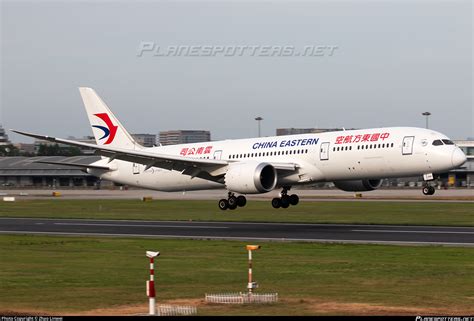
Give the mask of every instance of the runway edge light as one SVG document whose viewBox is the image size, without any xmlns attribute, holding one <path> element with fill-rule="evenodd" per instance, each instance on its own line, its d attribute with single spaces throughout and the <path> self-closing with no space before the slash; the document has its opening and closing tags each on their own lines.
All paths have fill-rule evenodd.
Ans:
<svg viewBox="0 0 474 321">
<path fill-rule="evenodd" d="M 254 289 L 258 288 L 258 286 L 257 282 L 254 282 L 252 276 L 253 271 L 252 270 L 252 251 L 254 250 L 258 250 L 262 247 L 259 245 L 247 245 L 246 248 L 248 251 L 248 283 L 247 287 L 249 295 L 251 295 Z"/>
<path fill-rule="evenodd" d="M 159 256 L 161 252 L 155 251 L 146 251 L 146 256 L 151 259 L 150 260 L 150 280 L 146 282 L 147 295 L 149 298 L 149 314 L 151 315 L 155 315 L 156 313 L 155 289 L 154 282 L 154 258 Z"/>
<path fill-rule="evenodd" d="M 259 245 L 247 245 L 246 248 L 248 251 L 257 250 L 258 250 L 262 247 Z"/>
<path fill-rule="evenodd" d="M 146 255 L 148 258 L 152 258 L 156 257 L 160 255 L 160 252 L 156 251 L 158 252 L 150 251 L 146 251 Z"/>
</svg>

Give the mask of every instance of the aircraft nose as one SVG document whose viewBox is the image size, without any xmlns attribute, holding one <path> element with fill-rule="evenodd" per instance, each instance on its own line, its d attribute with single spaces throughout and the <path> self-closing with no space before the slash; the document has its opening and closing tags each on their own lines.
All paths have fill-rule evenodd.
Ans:
<svg viewBox="0 0 474 321">
<path fill-rule="evenodd" d="M 453 151 L 452 158 L 452 163 L 454 167 L 458 167 L 465 163 L 467 159 L 465 155 L 461 149 L 457 148 Z"/>
</svg>

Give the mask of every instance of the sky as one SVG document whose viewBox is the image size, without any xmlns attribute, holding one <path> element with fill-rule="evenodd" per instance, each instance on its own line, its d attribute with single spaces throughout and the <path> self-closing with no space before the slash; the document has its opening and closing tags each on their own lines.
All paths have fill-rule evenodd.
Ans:
<svg viewBox="0 0 474 321">
<path fill-rule="evenodd" d="M 262 136 L 275 135 L 275 129 L 287 127 L 304 128 L 367 128 L 391 126 L 425 127 L 424 111 L 432 112 L 428 125 L 456 140 L 474 136 L 472 41 L 472 1 L 407 0 L 355 1 L 344 0 L 328 1 L 4 1 L 1 5 L 0 123 L 4 127 L 60 137 L 80 137 L 92 134 L 77 87 L 82 86 L 93 87 L 130 133 L 153 133 L 174 129 L 210 129 L 212 140 L 257 137 L 257 116 L 262 117 Z M 254 48 L 255 53 L 230 54 L 237 46 Z M 178 46 L 195 50 L 193 54 L 172 54 Z M 27 138 L 9 132 L 13 142 L 32 142 Z M 300 54 L 308 48 L 319 48 L 311 55 Z M 214 51 L 213 55 L 203 53 L 203 46 Z M 281 55 L 281 47 L 287 48 L 291 54 Z M 218 52 L 222 46 L 229 52 L 228 56 Z M 269 55 L 267 47 L 276 54 Z"/>
</svg>

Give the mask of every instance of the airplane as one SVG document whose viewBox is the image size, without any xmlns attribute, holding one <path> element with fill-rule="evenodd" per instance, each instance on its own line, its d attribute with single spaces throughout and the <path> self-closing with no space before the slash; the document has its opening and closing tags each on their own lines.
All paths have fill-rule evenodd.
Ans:
<svg viewBox="0 0 474 321">
<path fill-rule="evenodd" d="M 91 175 L 118 183 L 143 188 L 167 192 L 218 189 L 227 189 L 227 197 L 218 200 L 218 207 L 223 210 L 246 206 L 247 201 L 244 195 L 266 193 L 281 188 L 281 194 L 271 200 L 272 208 L 286 208 L 297 205 L 299 201 L 298 195 L 288 193 L 292 187 L 320 182 L 333 182 L 338 189 L 351 192 L 375 190 L 380 187 L 383 179 L 423 175 L 424 183 L 422 191 L 426 195 L 434 195 L 435 189 L 428 182 L 434 179 L 436 175 L 458 167 L 466 162 L 466 155 L 447 136 L 430 129 L 407 127 L 390 127 L 305 134 L 216 141 L 165 146 L 144 147 L 136 142 L 103 101 L 92 88 L 80 87 L 79 89 L 97 144 L 86 143 L 14 130 L 13 132 L 35 138 L 57 143 L 93 149 L 102 159 L 88 165 L 51 162 L 47 163 L 81 167 Z"/>
</svg>

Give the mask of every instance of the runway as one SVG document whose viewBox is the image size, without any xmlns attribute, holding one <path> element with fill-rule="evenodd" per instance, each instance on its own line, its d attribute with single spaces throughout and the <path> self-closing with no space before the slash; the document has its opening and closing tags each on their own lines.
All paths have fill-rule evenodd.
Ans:
<svg viewBox="0 0 474 321">
<path fill-rule="evenodd" d="M 327 224 L 260 223 L 230 222 L 199 222 L 165 221 L 111 220 L 50 219 L 15 218 L 0 218 L 0 234 L 30 234 L 127 237 L 176 238 L 255 241 L 289 241 L 382 244 L 474 246 L 474 227 L 442 227 L 420 226 L 365 225 Z"/>
</svg>

